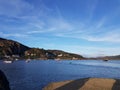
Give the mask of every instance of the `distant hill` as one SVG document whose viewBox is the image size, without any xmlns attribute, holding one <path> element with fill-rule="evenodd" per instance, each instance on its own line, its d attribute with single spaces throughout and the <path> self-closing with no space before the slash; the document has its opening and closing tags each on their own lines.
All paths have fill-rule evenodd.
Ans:
<svg viewBox="0 0 120 90">
<path fill-rule="evenodd" d="M 31 48 L 20 43 L 15 41 L 2 38 L 0 38 L 0 57 L 6 57 L 6 56 L 11 58 L 14 59 L 12 58 L 16 56 L 21 57 L 27 59 L 74 59 L 72 60 L 84 59 L 84 57 L 80 55 L 66 52 L 59 50 L 48 50 L 37 48 Z"/>
<path fill-rule="evenodd" d="M 115 55 L 117 56 L 107 56 L 105 57 L 111 60 L 120 60 L 120 55 Z"/>
<path fill-rule="evenodd" d="M 72 59 L 73 60 L 84 59 L 84 57 L 80 55 L 70 53 L 59 50 L 47 50 L 36 48 L 32 48 L 26 51 L 25 52 L 25 56 L 26 58 L 30 58 L 35 59 L 33 58 L 42 59 Z"/>
<path fill-rule="evenodd" d="M 120 55 L 117 55 L 113 56 L 106 56 L 93 58 L 91 59 L 96 59 L 109 60 L 120 60 Z"/>
<path fill-rule="evenodd" d="M 25 58 L 28 59 L 55 59 L 56 57 L 57 56 L 52 53 L 47 51 L 48 50 L 36 48 L 32 48 L 30 49 L 25 51 Z"/>
<path fill-rule="evenodd" d="M 76 60 L 80 59 L 84 59 L 84 57 L 80 55 L 66 52 L 59 50 L 48 50 L 48 52 L 50 52 L 54 54 L 55 56 L 56 54 L 56 58 L 59 59 L 74 59 L 72 60 L 76 59 Z"/>
<path fill-rule="evenodd" d="M 12 58 L 13 60 L 13 57 L 17 57 L 16 56 L 20 58 L 22 57 L 24 59 L 59 59 L 57 60 L 61 59 L 59 60 L 64 59 L 73 60 L 88 59 L 101 59 L 105 60 L 103 59 L 116 60 L 120 60 L 120 55 L 113 56 L 109 56 L 94 58 L 86 58 L 80 55 L 72 53 L 67 52 L 60 50 L 48 50 L 37 48 L 31 48 L 20 43 L 16 41 L 6 39 L 2 38 L 0 38 L 0 58 L 2 58 L 2 59 L 7 56 L 8 57 Z"/>
</svg>

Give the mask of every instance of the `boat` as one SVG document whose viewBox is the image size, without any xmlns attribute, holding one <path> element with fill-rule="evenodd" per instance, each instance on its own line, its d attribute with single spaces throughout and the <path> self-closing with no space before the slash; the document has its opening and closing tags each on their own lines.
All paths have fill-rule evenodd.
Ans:
<svg viewBox="0 0 120 90">
<path fill-rule="evenodd" d="M 5 60 L 4 63 L 13 63 L 13 61 L 7 60 Z"/>
<path fill-rule="evenodd" d="M 58 58 L 54 60 L 59 61 L 60 61 L 60 58 Z"/>
<path fill-rule="evenodd" d="M 105 61 L 109 61 L 107 60 L 102 60 Z"/>
<path fill-rule="evenodd" d="M 28 63 L 32 60 L 28 59 L 27 58 L 26 63 Z"/>
<path fill-rule="evenodd" d="M 26 63 L 29 63 L 31 61 L 27 60 L 26 59 Z"/>
<path fill-rule="evenodd" d="M 17 57 L 15 60 L 16 61 L 18 61 Z"/>
<path fill-rule="evenodd" d="M 104 58 L 103 61 L 108 61 L 109 59 L 108 58 Z"/>
</svg>

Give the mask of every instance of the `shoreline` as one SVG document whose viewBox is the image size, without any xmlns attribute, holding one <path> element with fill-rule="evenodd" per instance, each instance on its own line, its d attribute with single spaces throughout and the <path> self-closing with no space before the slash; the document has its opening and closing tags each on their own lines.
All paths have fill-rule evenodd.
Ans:
<svg viewBox="0 0 120 90">
<path fill-rule="evenodd" d="M 42 89 L 43 90 L 120 90 L 120 79 L 116 79 L 102 78 L 82 78 L 84 79 L 70 80 L 66 81 L 54 82 L 49 84 Z"/>
</svg>

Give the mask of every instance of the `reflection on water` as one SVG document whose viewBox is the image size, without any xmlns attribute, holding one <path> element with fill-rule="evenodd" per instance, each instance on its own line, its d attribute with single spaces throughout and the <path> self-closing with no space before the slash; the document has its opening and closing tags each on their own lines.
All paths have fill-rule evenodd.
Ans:
<svg viewBox="0 0 120 90">
<path fill-rule="evenodd" d="M 0 69 L 5 72 L 6 76 L 7 75 L 9 82 L 10 80 L 10 85 L 12 89 L 13 90 L 40 90 L 47 84 L 51 82 L 64 80 L 68 80 L 81 78 L 94 77 L 114 78 L 120 79 L 120 61 L 111 61 L 105 62 L 101 60 L 97 61 L 95 60 L 91 60 L 73 61 L 69 60 L 63 61 L 56 61 L 52 60 L 44 61 L 42 60 L 40 61 L 35 60 L 28 63 L 27 63 L 24 61 L 15 61 L 15 62 L 10 64 L 6 64 L 1 61 L 0 62 Z"/>
</svg>

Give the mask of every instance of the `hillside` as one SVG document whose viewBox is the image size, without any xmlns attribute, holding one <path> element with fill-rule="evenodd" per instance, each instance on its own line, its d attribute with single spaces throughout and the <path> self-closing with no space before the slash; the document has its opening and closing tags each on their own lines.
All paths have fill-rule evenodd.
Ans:
<svg viewBox="0 0 120 90">
<path fill-rule="evenodd" d="M 59 50 L 48 50 L 48 52 L 50 52 L 54 54 L 55 56 L 56 54 L 56 58 L 59 59 L 70 59 L 74 60 L 77 59 L 75 60 L 81 59 L 85 58 L 84 57 L 80 55 L 66 52 Z"/>
<path fill-rule="evenodd" d="M 84 57 L 80 55 L 75 54 L 66 52 L 59 50 L 48 50 L 37 48 L 31 48 L 20 43 L 15 41 L 2 38 L 0 38 L 0 58 L 7 58 L 5 57 L 9 58 L 8 57 L 13 59 L 14 57 L 19 58 L 17 57 L 21 58 L 21 57 L 25 59 L 74 59 L 72 60 L 84 59 Z"/>
<path fill-rule="evenodd" d="M 106 56 L 106 58 L 108 58 L 110 60 L 120 60 L 120 55 L 115 55 L 117 56 Z"/>
<path fill-rule="evenodd" d="M 70 53 L 59 50 L 47 50 L 36 48 L 31 48 L 33 49 L 28 49 L 30 50 L 25 51 L 25 58 L 29 58 L 33 59 L 37 58 L 38 59 L 69 59 L 72 60 L 70 59 L 74 60 L 83 59 L 85 58 L 80 55 Z"/>
<path fill-rule="evenodd" d="M 8 55 L 9 56 L 16 55 L 23 56 L 25 51 L 29 49 L 30 49 L 30 48 L 22 44 L 15 41 L 6 39 L 0 38 L 0 56 L 4 56 Z"/>
</svg>

